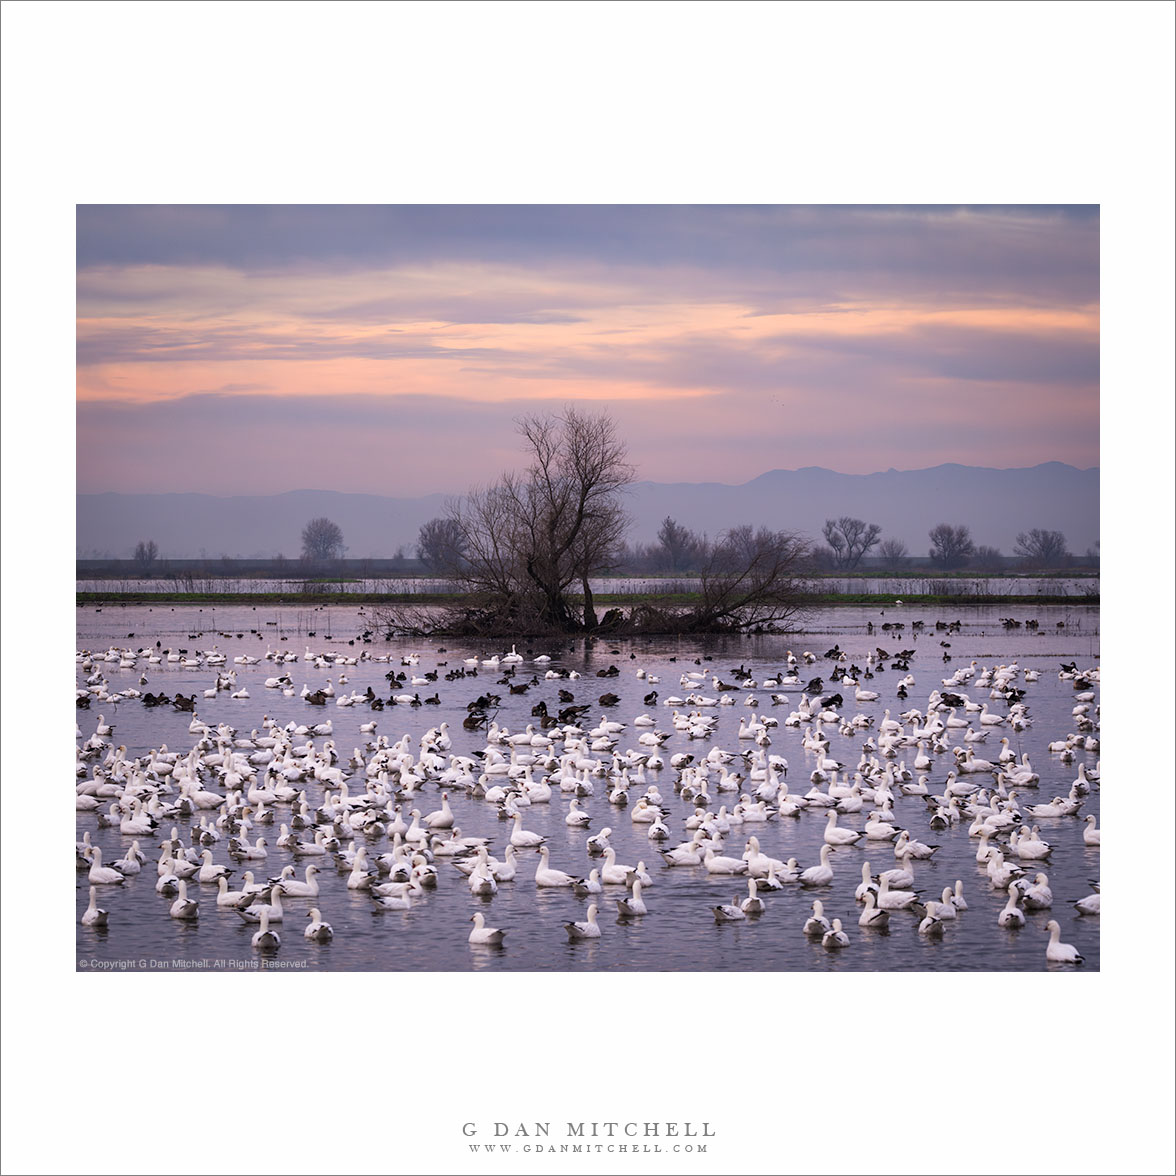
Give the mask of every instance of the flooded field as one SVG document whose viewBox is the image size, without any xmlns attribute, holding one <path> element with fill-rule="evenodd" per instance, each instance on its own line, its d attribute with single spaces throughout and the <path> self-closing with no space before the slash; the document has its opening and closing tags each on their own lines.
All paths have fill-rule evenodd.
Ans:
<svg viewBox="0 0 1176 1176">
<path fill-rule="evenodd" d="M 97 809 L 77 813 L 77 839 L 100 847 L 104 866 L 122 858 L 136 839 L 147 858 L 140 873 L 96 890 L 108 926 L 82 925 L 89 898 L 88 869 L 77 870 L 78 969 L 269 966 L 333 970 L 1031 970 L 1072 968 L 1046 960 L 1051 918 L 1091 971 L 1099 967 L 1099 920 L 1075 909 L 1099 881 L 1099 849 L 1084 840 L 1088 816 L 1098 817 L 1098 609 L 1044 607 L 1010 617 L 1005 608 L 828 608 L 812 615 L 803 634 L 712 640 L 571 641 L 559 646 L 500 646 L 363 638 L 369 620 L 357 608 L 104 606 L 77 609 L 78 687 L 91 702 L 77 711 L 78 747 L 92 747 L 78 780 L 96 792 Z M 504 788 L 533 798 L 518 807 L 522 830 L 544 838 L 551 867 L 582 879 L 608 862 L 588 853 L 588 840 L 608 827 L 617 865 L 644 866 L 646 915 L 620 919 L 617 902 L 633 895 L 622 881 L 589 896 L 536 884 L 537 850 L 518 848 L 516 873 L 490 896 L 474 896 L 443 831 L 433 833 L 434 887 L 409 896 L 407 910 L 380 907 L 335 851 L 302 857 L 287 841 L 315 842 L 315 825 L 370 866 L 394 852 L 395 827 L 443 810 L 443 791 L 461 837 L 487 838 L 491 857 L 502 860 L 515 825 L 484 792 Z M 177 839 L 232 870 L 232 890 L 249 868 L 258 882 L 316 864 L 318 897 L 284 899 L 279 948 L 264 951 L 251 945 L 258 926 L 218 903 L 216 883 L 186 882 L 200 909 L 194 921 L 168 917 L 176 896 L 157 893 L 159 845 Z M 804 870 L 820 865 L 831 799 L 841 801 L 835 827 L 861 836 L 827 854 L 832 880 L 811 890 L 791 880 L 763 897 L 763 914 L 718 923 L 712 908 L 748 898 L 748 878 L 709 873 L 703 864 L 668 867 L 661 854 L 694 838 L 687 823 L 700 809 L 723 857 L 741 859 L 753 835 L 762 855 Z M 934 849 L 930 858 L 908 862 L 919 909 L 894 909 L 883 930 L 859 926 L 862 876 L 900 868 L 893 839 L 866 839 L 867 817 L 881 806 L 887 823 Z M 1010 898 L 978 861 L 971 808 L 1002 809 L 989 840 L 1031 882 L 1045 872 L 1052 905 L 1025 908 L 1020 928 L 998 925 Z M 835 951 L 802 932 L 816 899 L 843 925 L 850 944 Z M 104 827 L 118 794 L 137 793 L 155 812 L 140 833 L 122 833 L 123 809 Z M 921 935 L 924 908 L 958 883 L 968 908 Z M 265 859 L 235 861 L 223 805 L 230 802 L 248 844 L 264 838 Z M 582 705 L 583 746 L 539 717 Z M 196 766 L 203 810 L 177 805 L 185 763 Z M 470 945 L 471 918 L 480 912 L 487 927 L 507 930 L 502 947 Z M 585 921 L 590 902 L 597 904 L 600 937 L 570 942 L 564 924 Z M 303 937 L 312 906 L 334 930 L 328 943 Z M 471 701 L 495 694 L 480 729 L 463 727 Z M 651 794 L 666 833 L 652 840 L 642 798 Z M 1049 851 L 1010 847 L 1035 825 Z M 955 712 L 928 707 L 932 692 L 960 694 Z M 441 732 L 435 764 L 422 763 L 422 736 Z M 1032 767 L 1017 780 L 999 758 L 1004 749 Z M 1073 815 L 1033 812 L 1074 793 Z M 887 743 L 893 721 L 923 741 Z M 993 769 L 960 772 L 968 748 Z M 805 699 L 836 716 L 796 718 Z M 566 823 L 575 793 L 587 825 Z M 369 833 L 357 797 L 381 816 Z M 292 800 L 267 800 L 275 784 L 290 787 Z M 951 783 L 956 804 L 928 803 Z M 998 667 L 1016 666 L 1002 694 Z M 175 708 L 176 696 L 193 699 L 194 713 Z M 145 694 L 168 696 L 166 705 L 145 706 Z M 858 687 L 837 680 L 856 665 Z M 828 742 L 812 750 L 818 725 Z M 303 695 L 328 690 L 318 706 Z M 304 794 L 306 819 L 293 827 Z"/>
<path fill-rule="evenodd" d="M 1073 596 L 1077 603 L 1100 593 L 1099 576 L 1080 576 L 980 575 L 943 577 L 822 577 L 812 580 L 813 592 L 864 595 L 874 594 L 956 596 Z M 204 577 L 200 576 L 158 577 L 151 579 L 76 579 L 75 592 L 98 594 L 216 593 L 247 594 L 302 593 L 306 578 Z M 341 593 L 432 594 L 455 590 L 450 580 L 425 577 L 390 578 L 322 579 L 315 586 Z M 696 577 L 654 577 L 622 576 L 597 578 L 590 581 L 594 594 L 639 595 L 652 593 L 697 591 L 701 582 Z"/>
</svg>

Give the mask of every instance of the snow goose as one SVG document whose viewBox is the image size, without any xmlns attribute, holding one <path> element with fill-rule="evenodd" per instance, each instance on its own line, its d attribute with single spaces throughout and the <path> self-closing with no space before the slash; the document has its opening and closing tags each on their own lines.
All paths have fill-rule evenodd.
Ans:
<svg viewBox="0 0 1176 1176">
<path fill-rule="evenodd" d="M 1060 943 L 1060 925 L 1052 919 L 1045 925 L 1050 934 L 1050 939 L 1046 949 L 1046 957 L 1048 961 L 1055 962 L 1081 964 L 1084 958 L 1073 945 Z"/>
<path fill-rule="evenodd" d="M 711 908 L 715 922 L 720 923 L 745 920 L 747 916 L 741 908 L 739 896 L 735 895 L 731 904 L 718 905 Z"/>
<path fill-rule="evenodd" d="M 942 937 L 944 930 L 943 922 L 939 915 L 939 904 L 928 904 L 929 910 L 920 923 L 918 929 L 919 934 L 928 938 L 938 938 Z"/>
<path fill-rule="evenodd" d="M 642 882 L 638 879 L 634 879 L 632 886 L 632 895 L 628 898 L 620 898 L 616 900 L 619 917 L 625 918 L 630 917 L 642 916 L 648 913 L 648 908 L 641 896 L 642 890 Z"/>
<path fill-rule="evenodd" d="M 573 887 L 578 879 L 562 871 L 550 868 L 549 863 L 549 852 L 547 846 L 541 846 L 540 851 L 540 862 L 535 873 L 535 880 L 538 887 L 543 888 L 550 888 Z"/>
<path fill-rule="evenodd" d="M 591 903 L 588 908 L 586 914 L 586 920 L 581 922 L 565 922 L 563 925 L 569 941 L 600 938 L 601 932 L 597 919 L 598 909 L 596 903 Z"/>
<path fill-rule="evenodd" d="M 532 848 L 543 845 L 546 839 L 545 837 L 532 831 L 523 830 L 522 814 L 516 813 L 514 817 L 514 826 L 510 838 L 510 844 L 518 848 Z"/>
<path fill-rule="evenodd" d="M 953 895 L 951 901 L 957 911 L 968 910 L 968 905 L 963 893 L 963 885 L 962 880 L 956 880 Z"/>
<path fill-rule="evenodd" d="M 598 869 L 593 869 L 587 878 L 577 879 L 573 885 L 574 892 L 579 898 L 602 893 L 602 885 L 599 880 L 599 873 Z"/>
<path fill-rule="evenodd" d="M 902 890 L 890 891 L 887 877 L 882 876 L 876 901 L 879 908 L 886 910 L 910 909 L 918 900 L 917 894 L 912 891 Z"/>
<path fill-rule="evenodd" d="M 286 878 L 277 884 L 277 888 L 282 894 L 292 897 L 317 897 L 319 893 L 319 885 L 316 878 L 319 868 L 312 863 L 305 868 L 305 881 L 299 881 L 293 878 Z"/>
<path fill-rule="evenodd" d="M 218 887 L 217 904 L 218 908 L 237 907 L 246 897 L 245 890 L 235 891 L 230 891 L 226 877 L 222 876 L 217 881 Z"/>
<path fill-rule="evenodd" d="M 92 850 L 93 863 L 89 869 L 88 880 L 93 885 L 115 885 L 124 883 L 126 879 L 123 873 L 115 868 L 102 865 L 102 850 L 96 846 Z"/>
<path fill-rule="evenodd" d="M 263 901 L 255 902 L 244 909 L 238 908 L 238 912 L 242 918 L 248 922 L 259 923 L 263 913 L 267 915 L 270 923 L 281 923 L 284 918 L 284 912 L 281 902 L 281 891 L 275 887 L 270 891 L 271 901 L 267 903 Z"/>
<path fill-rule="evenodd" d="M 855 890 L 855 899 L 859 902 L 865 902 L 868 895 L 876 895 L 878 888 L 873 881 L 870 863 L 866 860 L 862 865 L 861 875 L 863 880 Z"/>
<path fill-rule="evenodd" d="M 169 913 L 171 918 L 190 921 L 198 919 L 198 902 L 188 898 L 186 890 L 186 881 L 181 878 L 178 882 L 178 896 L 170 907 Z"/>
<path fill-rule="evenodd" d="M 744 914 L 749 916 L 762 914 L 765 909 L 765 902 L 757 895 L 758 883 L 756 878 L 748 878 L 748 897 L 741 902 L 740 906 Z"/>
<path fill-rule="evenodd" d="M 1025 925 L 1025 916 L 1019 905 L 1020 891 L 1017 883 L 1013 883 L 1008 890 L 1008 900 L 1005 907 L 998 916 L 998 926 L 1011 929 L 1019 929 Z"/>
<path fill-rule="evenodd" d="M 577 797 L 573 796 L 570 801 L 568 814 L 565 816 L 564 821 L 567 826 L 581 828 L 587 826 L 591 821 L 591 816 L 585 811 L 578 808 L 579 801 Z"/>
<path fill-rule="evenodd" d="M 824 840 L 826 845 L 836 846 L 851 845 L 860 839 L 862 834 L 856 831 L 837 827 L 838 812 L 832 809 L 828 814 L 826 827 L 824 831 Z"/>
<path fill-rule="evenodd" d="M 82 924 L 88 926 L 98 926 L 103 927 L 107 926 L 108 912 L 97 905 L 97 888 L 92 884 L 89 888 L 89 904 L 81 919 Z"/>
<path fill-rule="evenodd" d="M 613 831 L 610 827 L 603 827 L 599 833 L 587 839 L 586 848 L 590 856 L 603 856 L 605 852 L 609 847 L 609 837 Z"/>
<path fill-rule="evenodd" d="M 808 918 L 803 927 L 803 934 L 810 937 L 820 937 L 830 930 L 830 924 L 823 914 L 823 903 L 819 900 L 815 900 L 812 905 L 812 915 Z"/>
<path fill-rule="evenodd" d="M 214 883 L 223 877 L 228 877 L 232 872 L 228 867 L 213 863 L 212 850 L 204 849 L 202 853 L 202 864 L 198 871 L 198 880 L 203 883 Z"/>
<path fill-rule="evenodd" d="M 260 928 L 252 937 L 252 947 L 264 950 L 276 950 L 280 945 L 280 937 L 277 932 L 269 929 L 269 913 L 263 909 L 260 916 Z"/>
<path fill-rule="evenodd" d="M 1083 831 L 1083 841 L 1086 846 L 1100 848 L 1101 831 L 1096 827 L 1097 819 L 1094 814 L 1088 814 L 1084 819 L 1085 823 L 1085 827 Z"/>
<path fill-rule="evenodd" d="M 1093 916 L 1098 916 L 1100 913 L 1100 900 L 1101 896 L 1096 883 L 1095 885 L 1095 892 L 1088 896 L 1075 902 L 1074 904 L 1080 915 Z"/>
<path fill-rule="evenodd" d="M 612 884 L 627 885 L 630 877 L 636 868 L 622 864 L 616 864 L 616 850 L 610 846 L 605 855 L 605 863 L 601 870 L 601 881 L 605 884 Z"/>
<path fill-rule="evenodd" d="M 989 857 L 986 867 L 990 882 L 995 889 L 1007 889 L 1011 882 L 1024 875 L 1024 871 L 1018 865 L 1006 864 L 1001 850 L 994 850 Z"/>
<path fill-rule="evenodd" d="M 1052 905 L 1052 891 L 1048 883 L 1048 878 L 1045 873 L 1040 872 L 1035 875 L 1032 884 L 1022 881 L 1020 885 L 1026 908 L 1032 910 L 1049 909 Z"/>
<path fill-rule="evenodd" d="M 829 886 L 833 880 L 833 870 L 829 863 L 829 858 L 832 851 L 830 845 L 821 845 L 819 864 L 808 868 L 800 874 L 799 879 L 802 886 L 806 887 Z"/>
<path fill-rule="evenodd" d="M 843 930 L 840 918 L 835 918 L 829 931 L 825 932 L 822 938 L 822 946 L 829 951 L 848 947 L 850 942 L 847 935 Z"/>
<path fill-rule="evenodd" d="M 308 914 L 308 924 L 304 931 L 304 938 L 320 942 L 329 941 L 333 936 L 333 929 L 330 924 L 323 921 L 320 910 L 312 907 Z"/>
<path fill-rule="evenodd" d="M 882 929 L 888 927 L 889 917 L 889 911 L 877 907 L 876 902 L 875 892 L 871 890 L 866 892 L 864 899 L 865 906 L 858 920 L 860 926 L 875 929 Z"/>
<path fill-rule="evenodd" d="M 505 929 L 485 927 L 484 915 L 480 912 L 476 912 L 469 920 L 475 924 L 468 937 L 468 942 L 477 945 L 501 946 L 506 933 Z"/>
<path fill-rule="evenodd" d="M 715 874 L 743 874 L 748 872 L 748 864 L 745 860 L 715 854 L 713 844 L 708 844 L 703 859 L 703 864 L 708 873 Z"/>
<path fill-rule="evenodd" d="M 891 870 L 885 871 L 879 875 L 879 881 L 885 880 L 889 886 L 899 889 L 912 889 L 915 882 L 913 866 L 913 859 L 909 853 L 903 856 L 899 867 Z"/>
<path fill-rule="evenodd" d="M 450 808 L 448 794 L 442 792 L 442 805 L 441 809 L 431 812 L 422 818 L 422 824 L 431 829 L 449 829 L 453 827 L 454 821 L 454 814 Z"/>
</svg>

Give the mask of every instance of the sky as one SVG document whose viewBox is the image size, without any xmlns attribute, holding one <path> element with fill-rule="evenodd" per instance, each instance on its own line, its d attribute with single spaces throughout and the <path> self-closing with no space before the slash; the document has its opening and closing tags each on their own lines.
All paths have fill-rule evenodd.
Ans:
<svg viewBox="0 0 1176 1176">
<path fill-rule="evenodd" d="M 1007 206 L 278 205 L 79 205 L 77 211 L 77 491 L 267 493 L 309 488 L 403 496 L 465 490 L 520 464 L 517 418 L 574 404 L 616 417 L 642 480 L 742 483 L 770 469 L 821 466 L 847 473 L 923 468 L 947 462 L 1008 468 L 1059 460 L 1083 468 L 1099 465 L 1099 215 L 1097 206 Z"/>
</svg>

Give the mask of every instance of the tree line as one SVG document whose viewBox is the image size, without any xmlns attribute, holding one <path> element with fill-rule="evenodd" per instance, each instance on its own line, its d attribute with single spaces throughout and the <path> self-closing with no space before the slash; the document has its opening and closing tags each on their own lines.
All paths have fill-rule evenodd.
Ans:
<svg viewBox="0 0 1176 1176">
<path fill-rule="evenodd" d="M 588 632 L 599 629 L 659 632 L 706 632 L 779 628 L 796 615 L 810 575 L 823 571 L 853 572 L 868 558 L 897 571 L 914 559 L 900 539 L 883 537 L 880 525 L 849 516 L 825 520 L 822 544 L 797 531 L 738 524 L 714 536 L 697 532 L 667 515 L 653 544 L 628 546 L 624 493 L 637 476 L 614 420 L 570 407 L 558 414 L 525 416 L 517 424 L 526 464 L 522 471 L 503 474 L 498 481 L 448 501 L 444 513 L 421 526 L 415 551 L 422 565 L 434 575 L 451 581 L 461 594 L 460 602 L 427 616 L 392 610 L 383 621 L 388 630 L 457 633 L 469 635 Z M 615 572 L 690 576 L 690 599 L 672 590 L 648 597 L 623 616 L 618 609 L 598 615 L 592 580 Z M 928 560 L 939 569 L 987 568 L 1005 560 L 997 550 L 975 545 L 967 525 L 942 523 L 929 530 Z M 339 562 L 346 550 L 342 529 L 332 520 L 322 517 L 308 521 L 301 535 L 303 562 L 317 568 Z M 1064 566 L 1071 558 L 1062 532 L 1035 529 L 1018 535 L 1015 556 L 1039 569 Z M 135 559 L 147 567 L 159 557 L 154 540 L 142 542 Z"/>
</svg>

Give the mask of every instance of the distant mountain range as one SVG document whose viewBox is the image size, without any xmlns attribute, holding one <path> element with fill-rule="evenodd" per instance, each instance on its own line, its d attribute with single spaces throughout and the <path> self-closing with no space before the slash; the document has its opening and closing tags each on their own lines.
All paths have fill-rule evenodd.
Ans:
<svg viewBox="0 0 1176 1176">
<path fill-rule="evenodd" d="M 927 553 L 929 530 L 940 522 L 970 526 L 973 540 L 1011 554 L 1017 533 L 1034 528 L 1063 531 L 1073 554 L 1082 554 L 1099 539 L 1099 468 L 1083 470 L 1051 461 L 1030 468 L 998 469 L 946 464 L 926 469 L 849 475 L 818 467 L 770 471 L 744 484 L 640 482 L 632 486 L 627 505 L 633 520 L 629 542 L 651 542 L 667 514 L 691 529 L 713 535 L 742 522 L 803 532 L 818 540 L 826 519 L 848 515 L 881 525 L 883 536 L 901 538 L 915 556 Z M 348 558 L 389 557 L 401 547 L 413 555 L 419 526 L 443 511 L 446 495 L 405 498 L 300 489 L 275 495 L 222 497 L 208 494 L 78 494 L 76 552 L 79 557 L 129 558 L 140 540 L 154 539 L 163 558 L 299 556 L 302 528 L 312 517 L 327 516 L 342 528 Z"/>
</svg>

